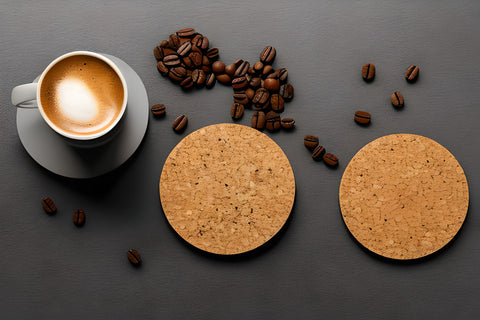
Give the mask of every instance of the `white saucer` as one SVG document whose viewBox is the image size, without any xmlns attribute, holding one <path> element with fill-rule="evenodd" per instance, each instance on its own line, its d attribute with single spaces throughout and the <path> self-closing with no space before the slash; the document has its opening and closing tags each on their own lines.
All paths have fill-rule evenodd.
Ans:
<svg viewBox="0 0 480 320">
<path fill-rule="evenodd" d="M 49 127 L 44 121 L 37 109 L 17 108 L 17 128 L 20 139 L 28 154 L 39 164 L 48 170 L 59 175 L 71 178 L 92 178 L 104 174 L 117 168 L 132 156 L 142 141 L 148 125 L 149 111 L 148 96 L 144 85 L 141 79 L 135 71 L 121 59 L 110 55 L 104 54 L 118 65 L 125 77 L 128 88 L 128 96 L 127 109 L 122 120 L 122 127 L 112 140 L 98 147 L 92 148 L 82 148 L 74 147 Z"/>
</svg>

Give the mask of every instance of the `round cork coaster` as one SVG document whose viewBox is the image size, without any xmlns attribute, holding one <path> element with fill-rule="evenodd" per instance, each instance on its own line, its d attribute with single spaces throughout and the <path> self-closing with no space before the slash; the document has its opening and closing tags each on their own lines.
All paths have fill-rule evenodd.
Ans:
<svg viewBox="0 0 480 320">
<path fill-rule="evenodd" d="M 448 150 L 436 142 L 426 137 L 410 134 L 393 134 L 376 139 L 365 146 L 353 157 L 346 169 L 342 178 L 339 191 L 339 201 L 344 222 L 354 237 L 364 246 L 375 253 L 388 258 L 404 260 L 424 257 L 444 247 L 458 232 L 466 217 L 469 201 L 468 184 L 463 170 L 458 162 Z"/>
<path fill-rule="evenodd" d="M 185 240 L 197 248 L 212 253 L 226 255 L 243 253 L 259 247 L 270 239 L 282 228 L 289 216 L 294 202 L 295 192 L 295 183 L 293 171 L 286 156 L 278 145 L 266 135 L 252 128 L 236 124 L 218 124 L 205 127 L 186 136 L 171 152 L 164 165 L 160 179 L 159 189 L 162 206 L 166 217 L 173 229 Z"/>
</svg>

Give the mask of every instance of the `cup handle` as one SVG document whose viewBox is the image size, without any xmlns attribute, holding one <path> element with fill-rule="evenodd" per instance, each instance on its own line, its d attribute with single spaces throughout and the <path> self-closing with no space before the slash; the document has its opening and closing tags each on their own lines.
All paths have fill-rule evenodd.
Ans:
<svg viewBox="0 0 480 320">
<path fill-rule="evenodd" d="M 11 97 L 12 104 L 17 107 L 24 108 L 34 108 L 38 105 L 35 103 L 38 83 L 29 83 L 17 86 L 12 90 Z"/>
</svg>

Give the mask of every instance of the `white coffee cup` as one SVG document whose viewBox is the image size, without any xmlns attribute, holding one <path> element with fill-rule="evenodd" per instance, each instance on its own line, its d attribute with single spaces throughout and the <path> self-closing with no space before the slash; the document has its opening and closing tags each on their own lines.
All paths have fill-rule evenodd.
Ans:
<svg viewBox="0 0 480 320">
<path fill-rule="evenodd" d="M 128 95 L 127 85 L 124 76 L 119 68 L 113 61 L 98 53 L 87 51 L 75 51 L 63 55 L 51 62 L 42 73 L 37 83 L 24 84 L 13 88 L 11 96 L 12 104 L 18 107 L 37 107 L 43 119 L 49 127 L 69 141 L 84 146 L 96 145 L 100 140 L 104 140 L 110 132 L 114 132 L 126 110 Z"/>
</svg>

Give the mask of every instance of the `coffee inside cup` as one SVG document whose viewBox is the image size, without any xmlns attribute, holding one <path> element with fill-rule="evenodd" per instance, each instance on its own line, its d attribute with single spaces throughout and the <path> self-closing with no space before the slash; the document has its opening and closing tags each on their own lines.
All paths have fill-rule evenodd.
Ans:
<svg viewBox="0 0 480 320">
<path fill-rule="evenodd" d="M 103 131 L 113 124 L 121 114 L 124 101 L 124 88 L 117 72 L 106 62 L 93 56 L 85 55 L 75 55 L 64 58 L 53 65 L 44 76 L 40 88 L 40 100 L 43 111 L 48 119 L 61 130 L 72 135 L 81 136 L 93 135 Z"/>
</svg>

